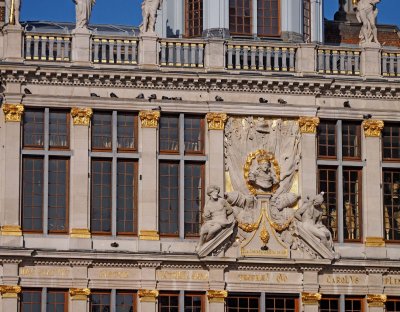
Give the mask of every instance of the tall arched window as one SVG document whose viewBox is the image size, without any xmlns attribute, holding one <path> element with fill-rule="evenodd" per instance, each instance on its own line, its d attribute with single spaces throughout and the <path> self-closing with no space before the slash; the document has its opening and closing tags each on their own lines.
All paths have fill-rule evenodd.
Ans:
<svg viewBox="0 0 400 312">
<path fill-rule="evenodd" d="M 257 0 L 257 32 L 259 36 L 280 36 L 280 0 Z"/>
<path fill-rule="evenodd" d="M 234 35 L 252 35 L 252 6 L 251 4 L 252 0 L 229 0 L 229 25 L 230 33 Z"/>
<path fill-rule="evenodd" d="M 203 0 L 185 0 L 185 13 L 186 17 L 185 34 L 186 37 L 198 37 L 202 35 L 203 29 Z"/>
</svg>

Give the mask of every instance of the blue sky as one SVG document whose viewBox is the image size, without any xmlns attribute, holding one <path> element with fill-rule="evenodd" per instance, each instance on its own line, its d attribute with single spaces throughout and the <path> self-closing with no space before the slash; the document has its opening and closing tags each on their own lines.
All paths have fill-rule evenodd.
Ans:
<svg viewBox="0 0 400 312">
<path fill-rule="evenodd" d="M 139 25 L 141 21 L 141 17 L 140 6 L 141 0 L 96 0 L 96 5 L 93 12 L 91 23 L 108 24 Z M 67 21 L 74 22 L 75 16 L 73 0 L 22 0 L 23 4 L 22 6 L 21 19 L 33 21 L 43 20 L 50 21 Z M 388 24 L 395 24 L 400 25 L 399 8 L 398 8 L 400 0 L 383 0 L 379 5 L 379 23 Z M 332 19 L 334 14 L 337 10 L 337 6 L 338 0 L 325 0 L 325 15 L 328 19 Z"/>
</svg>

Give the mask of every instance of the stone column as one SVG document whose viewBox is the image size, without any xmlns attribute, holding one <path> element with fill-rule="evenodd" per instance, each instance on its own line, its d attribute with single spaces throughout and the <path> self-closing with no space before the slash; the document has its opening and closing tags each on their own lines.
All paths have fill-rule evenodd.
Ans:
<svg viewBox="0 0 400 312">
<path fill-rule="evenodd" d="M 2 167 L 4 185 L 2 189 L 4 193 L 2 195 L 2 205 L 3 209 L 1 232 L 1 245 L 5 246 L 22 247 L 23 242 L 20 219 L 20 200 L 19 196 L 20 182 L 20 153 L 21 121 L 24 110 L 24 106 L 19 104 L 4 104 L 2 108 L 4 115 L 4 145 L 6 148 L 2 147 L 3 159 Z"/>
<path fill-rule="evenodd" d="M 229 0 L 204 0 L 203 5 L 203 23 L 204 33 L 205 37 L 218 37 L 222 38 L 229 37 Z"/>
<path fill-rule="evenodd" d="M 139 50 L 139 64 L 142 69 L 157 69 L 159 65 L 158 58 L 159 53 L 158 48 L 158 38 L 156 34 L 147 32 L 140 35 Z"/>
<path fill-rule="evenodd" d="M 3 48 L 4 46 L 3 55 L 3 60 L 11 62 L 23 62 L 24 57 L 23 50 L 23 28 L 19 25 L 7 25 L 3 30 L 4 35 Z"/>
<path fill-rule="evenodd" d="M 91 293 L 91 290 L 87 288 L 72 288 L 69 290 L 70 298 L 70 307 L 71 305 L 70 311 L 77 312 L 86 312 L 88 311 L 88 307 L 89 297 Z"/>
<path fill-rule="evenodd" d="M 280 10 L 281 17 L 281 28 L 282 38 L 284 41 L 297 42 L 303 42 L 303 11 L 302 0 L 281 0 L 281 12 Z"/>
<path fill-rule="evenodd" d="M 385 305 L 387 300 L 387 296 L 383 294 L 369 294 L 368 296 L 367 294 L 368 311 L 371 312 L 384 312 L 385 310 Z"/>
<path fill-rule="evenodd" d="M 317 192 L 317 165 L 316 161 L 317 157 L 316 142 L 316 138 L 317 128 L 320 122 L 319 117 L 300 117 L 299 121 L 299 125 L 301 134 L 301 150 L 300 177 L 300 181 L 301 197 L 305 199 L 309 196 L 314 196 Z"/>
<path fill-rule="evenodd" d="M 75 66 L 92 66 L 91 59 L 91 32 L 87 29 L 83 28 L 73 29 L 72 36 L 72 60 Z"/>
<path fill-rule="evenodd" d="M 379 120 L 370 120 L 372 119 L 363 121 L 362 125 L 365 137 L 364 144 L 364 148 L 366 163 L 364 174 L 365 174 L 363 191 L 365 195 L 365 199 L 363 205 L 363 225 L 367 256 L 380 257 L 387 257 L 378 247 L 385 247 L 384 236 L 384 216 L 381 187 L 381 175 L 382 175 L 381 164 L 381 132 L 384 126 L 384 122 Z"/>
<path fill-rule="evenodd" d="M 225 300 L 228 296 L 228 292 L 225 290 L 208 290 L 207 295 L 208 300 L 209 304 L 208 311 L 217 312 L 224 312 L 225 310 Z"/>
<path fill-rule="evenodd" d="M 141 136 L 140 140 L 141 152 L 141 161 L 140 168 L 141 184 L 139 190 L 141 199 L 138 213 L 139 217 L 139 249 L 142 251 L 159 251 L 160 247 L 158 227 L 158 165 L 157 156 L 158 144 L 157 133 L 160 116 L 160 111 L 141 111 L 139 115 L 141 122 Z"/>
<path fill-rule="evenodd" d="M 381 50 L 379 44 L 372 43 L 370 44 L 361 45 L 363 49 L 361 53 L 361 64 L 360 66 L 361 70 L 361 74 L 363 77 L 375 79 L 380 78 L 382 74 L 381 71 Z"/>
<path fill-rule="evenodd" d="M 324 16 L 322 0 L 311 0 L 311 42 L 323 42 L 324 40 Z"/>
<path fill-rule="evenodd" d="M 156 312 L 157 310 L 157 299 L 159 294 L 158 290 L 140 289 L 139 291 L 138 289 L 139 305 L 139 311 L 137 312 Z"/>
<path fill-rule="evenodd" d="M 306 312 L 318 312 L 319 310 L 319 303 L 322 297 L 320 293 L 315 293 L 303 292 L 302 295 L 302 299 L 303 311 Z"/>
<path fill-rule="evenodd" d="M 228 118 L 226 113 L 208 113 L 206 116 L 208 127 L 208 146 L 207 151 L 209 160 L 207 166 L 207 177 L 206 179 L 207 185 L 216 185 L 220 187 L 221 191 L 225 189 L 224 176 L 224 132 L 225 124 Z"/>
<path fill-rule="evenodd" d="M 73 128 L 71 132 L 71 144 L 73 152 L 71 159 L 71 178 L 70 191 L 71 195 L 70 216 L 70 249 L 91 249 L 91 242 L 90 225 L 89 220 L 90 216 L 89 209 L 90 205 L 89 190 L 90 185 L 89 180 L 89 170 L 90 166 L 89 151 L 89 125 L 93 112 L 91 108 L 71 108 L 71 114 L 73 121 Z"/>
<path fill-rule="evenodd" d="M 19 286 L 13 286 L 3 285 L 5 286 L 0 286 L 0 292 L 2 299 L 1 311 L 6 312 L 18 312 L 18 297 L 21 292 L 21 287 Z"/>
</svg>

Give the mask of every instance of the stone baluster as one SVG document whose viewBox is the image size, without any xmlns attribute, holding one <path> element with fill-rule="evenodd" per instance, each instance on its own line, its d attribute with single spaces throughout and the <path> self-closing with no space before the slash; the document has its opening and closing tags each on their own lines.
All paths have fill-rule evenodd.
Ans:
<svg viewBox="0 0 400 312">
<path fill-rule="evenodd" d="M 227 69 L 233 69 L 233 45 L 227 45 Z"/>
<path fill-rule="evenodd" d="M 272 51 L 270 47 L 267 47 L 267 53 L 266 62 L 267 62 L 266 66 L 267 71 L 271 71 L 272 69 Z"/>
<path fill-rule="evenodd" d="M 191 67 L 197 67 L 196 57 L 197 45 L 198 44 L 192 44 L 190 45 L 191 55 Z"/>
<path fill-rule="evenodd" d="M 319 49 L 318 52 L 318 71 L 319 73 L 323 73 L 325 72 L 324 59 L 324 50 Z"/>
<path fill-rule="evenodd" d="M 389 75 L 388 64 L 388 57 L 389 57 L 388 53 L 384 52 L 383 54 L 382 52 L 382 72 L 383 76 L 387 76 Z"/>
<path fill-rule="evenodd" d="M 46 53 L 47 41 L 47 37 L 45 36 L 40 36 L 40 48 L 41 46 L 40 60 L 44 60 L 45 62 L 46 58 Z"/>
<path fill-rule="evenodd" d="M 347 55 L 346 51 L 343 51 L 343 50 L 339 52 L 340 54 L 340 65 L 339 70 L 340 74 L 346 74 L 346 69 L 345 64 Z"/>
<path fill-rule="evenodd" d="M 251 69 L 253 70 L 257 70 L 256 60 L 257 48 L 256 46 L 251 46 Z"/>
<path fill-rule="evenodd" d="M 61 37 L 57 37 L 56 40 L 56 60 L 58 61 L 62 61 L 63 57 L 63 38 Z"/>
<path fill-rule="evenodd" d="M 6 312 L 17 312 L 19 311 L 18 306 L 19 299 L 18 299 L 21 292 L 21 287 L 19 286 L 2 285 L 1 287 L 0 285 L 1 302 L 0 310 Z"/>
<path fill-rule="evenodd" d="M 95 38 L 93 41 L 94 47 L 94 60 L 93 58 L 94 63 L 99 63 L 100 59 L 99 56 L 101 55 L 99 55 L 100 39 Z"/>
<path fill-rule="evenodd" d="M 243 68 L 241 66 L 240 58 L 241 54 L 241 46 L 237 45 L 235 47 L 235 69 L 239 69 Z"/>
<path fill-rule="evenodd" d="M 203 68 L 204 66 L 204 44 L 199 44 L 198 47 L 198 66 L 199 68 Z"/>
<path fill-rule="evenodd" d="M 135 40 L 134 39 L 131 43 L 132 53 L 132 64 L 137 64 L 138 62 L 138 42 Z M 128 59 L 129 61 L 129 53 L 127 57 Z"/>
<path fill-rule="evenodd" d="M 329 50 L 324 50 L 325 55 L 324 72 L 327 73 L 331 73 L 331 62 L 330 64 L 331 58 L 331 51 Z"/>
<path fill-rule="evenodd" d="M 168 48 L 167 61 L 167 65 L 170 66 L 174 66 L 174 43 L 172 42 L 168 42 L 167 44 Z"/>
<path fill-rule="evenodd" d="M 280 48 L 275 47 L 273 48 L 274 60 L 274 71 L 279 71 L 280 69 L 279 64 Z"/>
<path fill-rule="evenodd" d="M 102 39 L 101 42 L 101 63 L 107 63 L 108 59 L 107 61 L 107 39 Z"/>
<path fill-rule="evenodd" d="M 258 47 L 258 57 L 259 55 L 258 62 L 258 70 L 264 70 L 264 48 L 262 47 Z"/>
<path fill-rule="evenodd" d="M 282 53 L 282 71 L 288 71 L 287 62 L 287 52 L 288 52 L 287 48 L 283 48 L 281 49 Z"/>
<path fill-rule="evenodd" d="M 27 60 L 31 60 L 32 59 L 31 50 L 32 40 L 32 36 L 28 35 L 25 38 L 25 57 Z"/>
<path fill-rule="evenodd" d="M 389 61 L 390 59 L 389 70 L 390 76 L 395 76 L 395 55 L 394 53 L 390 53 Z"/>
<path fill-rule="evenodd" d="M 354 73 L 355 75 L 359 75 L 360 73 L 360 53 L 359 51 L 355 51 L 354 54 Z"/>
<path fill-rule="evenodd" d="M 108 40 L 108 44 L 109 50 L 108 48 L 109 54 L 108 59 L 108 63 L 113 64 L 115 63 L 114 56 L 114 51 L 115 41 L 113 40 Z"/>
<path fill-rule="evenodd" d="M 35 60 L 39 60 L 39 45 L 40 37 L 38 36 L 33 36 L 34 46 L 34 52 L 33 59 Z"/>
<path fill-rule="evenodd" d="M 352 75 L 353 73 L 353 64 L 354 56 L 353 51 L 348 51 L 347 54 L 347 73 L 348 75 Z"/>
<path fill-rule="evenodd" d="M 332 72 L 333 74 L 337 74 L 339 73 L 338 68 L 338 56 L 339 58 L 338 52 L 337 50 L 333 50 L 332 53 Z"/>
<path fill-rule="evenodd" d="M 131 61 L 129 55 L 130 41 L 128 40 L 121 40 L 121 59 L 121 63 L 125 64 L 129 64 Z M 122 54 L 124 56 L 122 57 Z M 123 60 L 122 62 L 122 58 L 123 58 Z M 133 63 L 133 60 L 132 61 Z"/>
<path fill-rule="evenodd" d="M 248 54 L 249 48 L 248 46 L 244 46 L 242 47 L 243 55 L 243 68 L 241 68 L 245 70 L 249 69 L 249 65 Z"/>
<path fill-rule="evenodd" d="M 400 54 L 396 54 L 397 64 L 396 68 L 397 68 L 396 76 L 400 76 Z"/>
<path fill-rule="evenodd" d="M 182 44 L 178 42 L 178 43 L 175 44 L 175 49 L 176 61 L 175 66 L 181 67 L 182 65 Z"/>
<path fill-rule="evenodd" d="M 289 71 L 294 72 L 295 70 L 295 66 L 296 66 L 295 62 L 296 52 L 294 48 L 290 48 L 289 51 Z"/>
<path fill-rule="evenodd" d="M 117 41 L 116 39 L 116 63 L 118 64 L 122 64 L 122 40 L 118 39 Z M 125 57 L 126 59 L 126 56 Z"/>
<path fill-rule="evenodd" d="M 48 60 L 50 61 L 54 61 L 55 57 L 54 59 L 54 49 L 55 41 L 55 37 L 51 36 L 49 38 L 49 51 Z"/>
<path fill-rule="evenodd" d="M 185 67 L 189 67 L 189 47 L 190 49 L 189 43 L 184 43 L 183 46 L 183 66 Z"/>
</svg>

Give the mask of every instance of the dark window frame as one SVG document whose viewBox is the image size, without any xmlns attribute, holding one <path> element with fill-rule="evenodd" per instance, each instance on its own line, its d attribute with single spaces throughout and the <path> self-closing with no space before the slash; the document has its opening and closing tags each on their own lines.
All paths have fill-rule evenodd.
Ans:
<svg viewBox="0 0 400 312">
<path fill-rule="evenodd" d="M 400 162 L 400 126 L 396 127 L 394 123 L 392 123 L 388 122 L 387 124 L 386 122 L 382 133 L 382 157 L 384 162 Z M 397 128 L 398 133 L 399 131 L 399 137 L 393 135 L 393 128 Z M 396 137 L 398 138 L 398 147 L 393 147 L 393 141 L 394 141 Z M 385 147 L 385 140 L 388 136 L 389 137 L 390 145 Z M 385 150 L 390 150 L 390 157 L 385 157 Z M 392 151 L 394 150 L 398 150 L 397 152 L 399 155 L 399 157 L 393 157 L 394 152 Z M 386 136 L 386 132 L 389 130 L 390 134 Z"/>
<path fill-rule="evenodd" d="M 231 35 L 238 36 L 244 36 L 251 37 L 253 34 L 253 5 L 252 0 L 230 0 L 229 3 L 229 30 Z M 243 4 L 243 10 L 242 15 L 235 14 L 231 14 L 231 1 L 235 1 L 234 7 L 238 7 L 238 2 L 242 2 Z M 250 19 L 249 32 L 245 32 L 246 25 L 245 20 L 244 22 L 245 17 Z M 248 3 L 249 11 L 249 15 L 248 17 L 244 15 L 244 9 L 245 11 Z M 239 24 L 242 25 L 239 29 L 237 21 L 240 17 L 241 18 L 243 19 L 243 23 Z M 231 28 L 231 25 L 234 25 L 233 28 Z M 233 22 L 231 24 L 231 21 L 235 21 Z"/>
<path fill-rule="evenodd" d="M 112 294 L 111 290 L 97 290 L 97 289 L 91 291 L 90 298 L 89 310 L 92 311 L 94 306 L 102 306 L 100 307 L 108 306 L 102 303 L 93 305 L 93 297 L 94 295 L 105 296 L 105 295 L 109 296 L 109 311 L 111 311 L 112 300 Z"/>
<path fill-rule="evenodd" d="M 280 0 L 261 0 L 257 0 L 257 36 L 260 37 L 268 37 L 273 38 L 280 37 L 281 35 L 281 5 Z M 260 9 L 259 5 L 259 1 L 268 1 L 270 5 L 269 8 L 271 10 L 272 2 L 275 1 L 277 2 L 277 16 L 274 18 L 271 13 L 271 17 L 268 19 L 271 26 L 272 20 L 276 19 L 277 21 L 277 32 L 275 33 L 260 33 L 259 28 L 260 30 L 260 20 L 264 20 L 263 27 L 263 28 L 267 27 L 265 25 L 266 17 L 268 10 L 264 10 L 264 8 Z M 260 12 L 261 10 L 263 14 L 261 17 Z"/>
<path fill-rule="evenodd" d="M 204 5 L 203 0 L 185 0 L 184 4 L 185 8 L 185 35 L 183 35 L 187 38 L 193 38 L 200 37 L 202 36 L 204 27 L 203 23 L 204 13 L 204 9 L 203 11 Z M 198 17 L 199 26 L 197 27 L 194 26 L 196 20 L 194 17 L 196 16 L 194 8 L 193 8 L 196 4 L 200 6 L 199 12 L 199 19 Z M 195 31 L 192 30 L 195 29 Z"/>
</svg>

